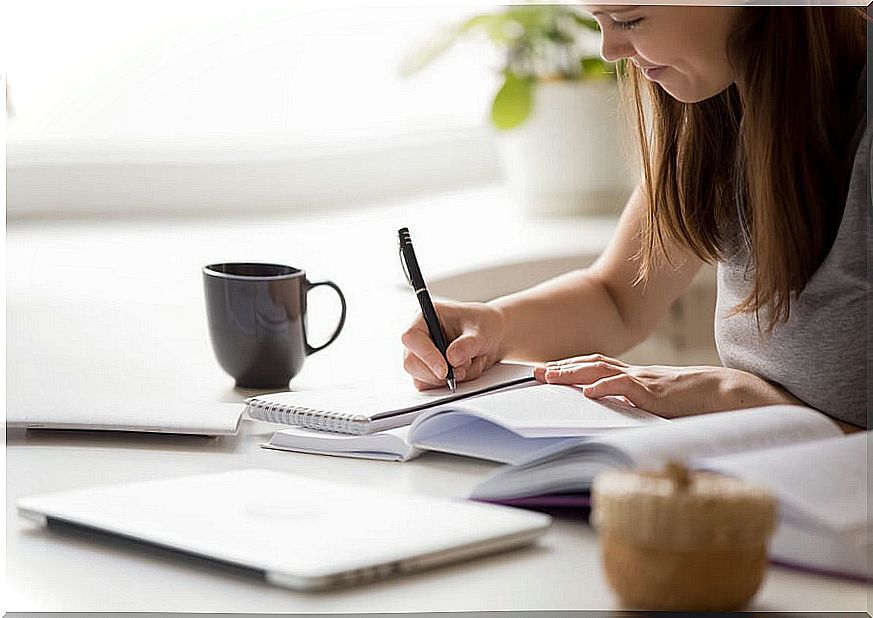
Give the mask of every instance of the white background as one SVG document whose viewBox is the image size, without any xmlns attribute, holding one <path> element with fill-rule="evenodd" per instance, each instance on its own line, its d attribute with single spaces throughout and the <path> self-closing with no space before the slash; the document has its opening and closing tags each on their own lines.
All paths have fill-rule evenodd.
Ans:
<svg viewBox="0 0 873 618">
<path fill-rule="evenodd" d="M 482 39 L 464 40 L 431 66 L 409 79 L 399 76 L 400 60 L 415 46 L 476 11 L 468 6 L 368 6 L 352 3 L 327 6 L 286 0 L 121 2 L 86 0 L 68 3 L 52 1 L 18 2 L 7 9 L 8 74 L 13 112 L 8 128 L 9 185 L 8 214 L 12 217 L 69 215 L 137 210 L 156 212 L 209 209 L 293 208 L 346 201 L 350 194 L 362 198 L 496 180 L 499 175 L 487 118 L 488 106 L 497 86 L 498 53 Z M 236 188 L 221 185 L 232 165 Z"/>
</svg>

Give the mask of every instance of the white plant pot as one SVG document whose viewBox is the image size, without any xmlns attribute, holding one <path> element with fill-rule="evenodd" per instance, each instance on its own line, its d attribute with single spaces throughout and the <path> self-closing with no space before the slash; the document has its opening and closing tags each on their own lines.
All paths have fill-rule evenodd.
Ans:
<svg viewBox="0 0 873 618">
<path fill-rule="evenodd" d="M 604 214 L 618 212 L 625 203 L 636 181 L 636 172 L 628 161 L 626 132 L 617 120 L 618 92 L 615 82 L 552 82 L 535 85 L 532 114 L 517 128 L 498 132 L 498 143 L 505 179 L 513 195 L 529 213 L 546 215 L 569 214 Z"/>
</svg>

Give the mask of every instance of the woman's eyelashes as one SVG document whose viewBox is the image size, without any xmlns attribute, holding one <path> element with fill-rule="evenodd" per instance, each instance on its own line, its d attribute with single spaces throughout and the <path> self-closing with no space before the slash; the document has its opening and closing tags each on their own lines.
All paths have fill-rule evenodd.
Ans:
<svg viewBox="0 0 873 618">
<path fill-rule="evenodd" d="M 630 30 L 635 28 L 642 22 L 644 18 L 636 18 L 629 20 L 623 21 L 619 21 L 615 20 L 611 21 L 611 27 L 623 30 Z"/>
</svg>

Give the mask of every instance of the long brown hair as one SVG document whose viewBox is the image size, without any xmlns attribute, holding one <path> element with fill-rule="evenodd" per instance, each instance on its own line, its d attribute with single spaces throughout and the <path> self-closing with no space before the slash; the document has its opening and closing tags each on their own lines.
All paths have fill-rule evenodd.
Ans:
<svg viewBox="0 0 873 618">
<path fill-rule="evenodd" d="M 642 228 L 639 280 L 644 281 L 661 255 L 667 255 L 667 240 L 689 248 L 701 259 L 711 262 L 724 258 L 730 229 L 745 230 L 754 274 L 752 291 L 734 309 L 734 313 L 768 311 L 767 331 L 788 318 L 791 297 L 799 295 L 830 249 L 841 221 L 851 170 L 853 136 L 864 115 L 865 101 L 857 92 L 866 55 L 865 17 L 863 10 L 842 8 L 782 8 L 746 7 L 741 9 L 728 44 L 728 55 L 738 80 L 719 95 L 694 104 L 682 103 L 648 80 L 634 66 L 625 66 L 623 85 L 634 105 L 649 209 Z"/>
</svg>

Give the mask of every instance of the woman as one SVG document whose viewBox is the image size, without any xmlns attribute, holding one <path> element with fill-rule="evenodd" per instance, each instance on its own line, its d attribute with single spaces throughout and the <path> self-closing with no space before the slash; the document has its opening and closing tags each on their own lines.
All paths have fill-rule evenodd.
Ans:
<svg viewBox="0 0 873 618">
<path fill-rule="evenodd" d="M 602 29 L 602 56 L 609 61 L 627 60 L 623 82 L 635 107 L 645 177 L 629 200 L 610 246 L 591 268 L 567 274 L 530 289 L 488 303 L 440 304 L 437 308 L 450 344 L 446 353 L 458 380 L 472 380 L 501 358 L 549 362 L 535 372 L 542 382 L 580 384 L 588 397 L 621 396 L 643 409 L 669 417 L 783 403 L 803 403 L 853 427 L 866 427 L 866 304 L 870 296 L 865 264 L 871 245 L 865 230 L 871 218 L 866 206 L 870 135 L 866 130 L 866 20 L 862 10 L 844 8 L 682 7 L 677 6 L 589 6 Z M 718 263 L 716 341 L 723 367 L 634 366 L 614 358 L 645 338 L 706 261 Z M 419 317 L 403 335 L 405 368 L 419 389 L 441 385 L 447 369 Z"/>
</svg>

